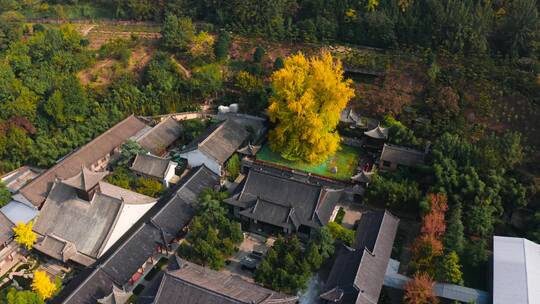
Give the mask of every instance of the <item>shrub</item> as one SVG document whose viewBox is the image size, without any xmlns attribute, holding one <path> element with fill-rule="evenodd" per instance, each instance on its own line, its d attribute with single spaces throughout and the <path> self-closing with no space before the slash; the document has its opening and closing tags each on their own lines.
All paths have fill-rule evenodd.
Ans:
<svg viewBox="0 0 540 304">
<path fill-rule="evenodd" d="M 337 224 L 342 224 L 343 219 L 345 215 L 345 211 L 343 207 L 340 207 L 335 218 L 334 222 L 339 223 Z"/>
<path fill-rule="evenodd" d="M 227 163 L 226 168 L 229 175 L 230 180 L 233 181 L 238 177 L 240 173 L 240 169 L 241 165 L 240 160 L 238 154 L 235 153 L 229 160 Z"/>
<path fill-rule="evenodd" d="M 335 222 L 329 222 L 327 226 L 333 238 L 339 240 L 343 241 L 346 245 L 351 246 L 353 243 L 355 234 L 353 230 L 349 229 L 346 228 Z"/>
<path fill-rule="evenodd" d="M 11 193 L 6 186 L 1 180 L 0 182 L 0 207 L 2 207 L 9 203 L 11 200 Z"/>
<path fill-rule="evenodd" d="M 262 47 L 257 47 L 253 55 L 253 61 L 256 63 L 261 63 L 266 52 L 265 49 L 261 48 Z"/>
<path fill-rule="evenodd" d="M 142 177 L 137 179 L 135 191 L 142 194 L 152 197 L 156 197 L 160 196 L 164 189 L 163 185 L 158 181 L 154 179 L 150 178 Z"/>
</svg>

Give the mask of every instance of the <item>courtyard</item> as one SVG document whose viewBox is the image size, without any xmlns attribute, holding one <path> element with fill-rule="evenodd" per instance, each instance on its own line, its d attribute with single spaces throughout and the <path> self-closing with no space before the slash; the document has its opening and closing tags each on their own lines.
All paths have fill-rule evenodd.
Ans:
<svg viewBox="0 0 540 304">
<path fill-rule="evenodd" d="M 248 257 L 251 252 L 256 251 L 265 254 L 268 250 L 273 244 L 274 240 L 273 238 L 268 238 L 256 234 L 248 233 L 244 233 L 245 237 L 243 242 L 239 245 L 239 249 L 228 261 L 226 266 L 222 271 L 226 273 L 231 274 L 237 275 L 250 282 L 254 282 L 253 276 L 254 272 L 243 268 L 241 263 L 242 259 Z"/>
<path fill-rule="evenodd" d="M 366 159 L 367 155 L 358 148 L 342 144 L 338 151 L 320 164 L 312 164 L 301 161 L 292 161 L 284 159 L 280 154 L 271 150 L 268 144 L 265 144 L 257 154 L 257 159 L 266 162 L 277 164 L 277 165 L 286 167 L 343 181 L 348 181 L 354 175 L 355 175 L 359 166 L 363 165 L 363 159 Z"/>
</svg>

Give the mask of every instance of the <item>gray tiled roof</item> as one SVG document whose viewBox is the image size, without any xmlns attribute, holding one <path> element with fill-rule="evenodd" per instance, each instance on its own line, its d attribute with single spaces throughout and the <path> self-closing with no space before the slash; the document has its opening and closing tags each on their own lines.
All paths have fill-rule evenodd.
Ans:
<svg viewBox="0 0 540 304">
<path fill-rule="evenodd" d="M 132 292 L 127 292 L 115 286 L 113 286 L 112 293 L 103 298 L 97 300 L 97 303 L 102 304 L 124 304 L 128 303 L 128 301 L 132 294 Z"/>
<path fill-rule="evenodd" d="M 336 303 L 345 304 L 373 304 L 377 303 L 392 250 L 399 220 L 388 212 L 384 211 L 365 212 L 362 216 L 356 234 L 356 240 L 353 248 L 342 245 L 338 250 L 337 256 L 326 284 L 325 291 L 320 298 Z"/>
<path fill-rule="evenodd" d="M 397 146 L 395 145 L 385 144 L 382 151 L 380 158 L 381 161 L 387 161 L 401 165 L 408 166 L 414 166 L 419 165 L 424 163 L 424 159 L 425 155 L 423 151 L 421 151 L 405 147 Z"/>
<path fill-rule="evenodd" d="M 166 272 L 163 278 L 154 303 L 159 304 L 208 304 L 212 303 L 229 304 L 292 304 L 298 301 L 297 296 L 291 296 L 276 292 L 246 281 L 237 276 L 215 271 L 183 260 L 180 269 Z"/>
<path fill-rule="evenodd" d="M 14 223 L 12 223 L 1 211 L 0 214 L 0 244 L 2 244 L 8 241 L 13 237 L 14 233 L 12 229 L 14 227 Z"/>
<path fill-rule="evenodd" d="M 155 199 L 103 182 L 99 182 L 99 189 L 95 194 L 90 202 L 80 199 L 76 193 L 76 189 L 62 182 L 56 182 L 51 190 L 35 224 L 34 230 L 42 236 L 53 235 L 57 238 L 73 244 L 78 252 L 93 258 L 99 257 L 112 231 L 115 226 L 124 205 L 153 203 Z M 55 253 L 56 259 L 59 251 L 54 247 L 58 244 L 44 237 L 45 242 L 39 241 L 35 248 L 47 254 Z"/>
<path fill-rule="evenodd" d="M 164 179 L 166 174 L 167 170 L 172 163 L 170 160 L 146 154 L 137 154 L 130 169 L 134 171 L 142 174 L 160 179 Z"/>
<path fill-rule="evenodd" d="M 122 201 L 107 195 L 96 193 L 91 203 L 78 198 L 74 189 L 62 183 L 55 183 L 46 201 L 34 226 L 34 230 L 41 235 L 53 235 L 75 244 L 77 250 L 89 256 L 96 258 L 99 254 L 100 249 L 105 242 L 122 207 Z M 45 253 L 55 251 L 44 248 Z M 38 244 L 35 248 L 39 250 L 42 247 Z M 49 242 L 41 245 L 54 244 Z"/>
<path fill-rule="evenodd" d="M 84 191 L 88 191 L 99 183 L 109 172 L 105 171 L 99 172 L 95 172 L 91 171 L 85 167 L 82 167 L 82 170 L 76 175 L 67 179 L 63 180 L 62 182 L 70 186 Z"/>
<path fill-rule="evenodd" d="M 170 197 L 165 198 L 155 206 L 133 227 L 127 232 L 121 240 L 106 253 L 95 270 L 84 281 L 76 280 L 73 284 L 69 284 L 55 301 L 55 303 L 77 304 L 95 304 L 97 300 L 111 294 L 113 283 L 119 286 L 126 284 L 131 277 L 137 270 L 153 253 L 158 245 L 163 245 L 164 239 L 168 242 L 175 236 L 178 231 L 188 224 L 194 214 L 191 204 L 195 203 L 200 192 L 206 188 L 211 188 L 218 183 L 219 177 L 207 168 L 203 166 L 192 169 L 191 173 L 181 181 L 182 185 L 175 189 L 176 193 Z"/>
<path fill-rule="evenodd" d="M 82 167 L 89 167 L 121 145 L 121 144 L 146 126 L 147 125 L 136 117 L 132 115 L 117 124 L 77 150 L 68 155 L 54 166 L 24 186 L 19 192 L 23 195 L 35 205 L 39 207 L 46 199 L 48 193 L 55 179 L 58 178 L 64 179 L 72 177 L 79 173 Z"/>
<path fill-rule="evenodd" d="M 218 163 L 223 164 L 229 159 L 249 136 L 249 132 L 241 125 L 231 119 L 228 119 L 209 129 L 205 133 L 188 145 L 185 151 L 197 149 L 218 162 Z"/>
<path fill-rule="evenodd" d="M 186 226 L 195 214 L 194 205 L 197 202 L 199 194 L 205 189 L 212 188 L 219 183 L 219 177 L 205 166 L 194 169 L 194 173 L 188 177 L 186 181 L 180 186 L 173 197 L 156 213 L 151 218 L 152 222 L 161 228 L 168 238 L 174 237 L 182 228 Z"/>
<path fill-rule="evenodd" d="M 61 301 L 55 301 L 55 303 L 70 304 L 96 304 L 98 299 L 102 299 L 111 293 L 114 285 L 116 284 L 112 278 L 100 267 L 98 267 L 89 274 L 84 281 L 79 283 L 77 288 L 65 299 Z"/>
<path fill-rule="evenodd" d="M 141 146 L 153 154 L 159 156 L 163 154 L 169 146 L 171 146 L 174 142 L 178 140 L 182 132 L 182 128 L 179 122 L 177 122 L 173 117 L 168 117 L 155 126 L 150 130 L 139 138 L 137 141 Z"/>
<path fill-rule="evenodd" d="M 329 221 L 333 211 L 342 194 L 341 190 L 336 190 L 287 177 L 280 176 L 261 169 L 251 169 L 240 191 L 224 202 L 246 209 L 241 213 L 245 216 L 282 227 L 289 227 L 293 225 L 297 228 L 295 222 L 316 228 L 324 225 Z"/>
<path fill-rule="evenodd" d="M 120 245 L 116 250 L 115 254 L 112 255 L 106 260 L 101 265 L 104 271 L 119 284 L 125 284 L 133 275 L 155 251 L 157 246 L 162 243 L 161 231 L 149 223 L 145 223 L 133 233 L 126 242 Z"/>
</svg>

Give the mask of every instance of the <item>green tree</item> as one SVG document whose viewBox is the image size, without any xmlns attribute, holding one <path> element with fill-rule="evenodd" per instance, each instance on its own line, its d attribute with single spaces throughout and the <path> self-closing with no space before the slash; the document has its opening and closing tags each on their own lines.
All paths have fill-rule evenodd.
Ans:
<svg viewBox="0 0 540 304">
<path fill-rule="evenodd" d="M 533 49 L 532 44 L 538 41 L 538 14 L 536 1 L 532 0 L 517 0 L 509 2 L 504 8 L 504 13 L 497 25 L 497 30 L 493 38 L 500 44 L 498 48 L 515 57 L 529 55 Z"/>
<path fill-rule="evenodd" d="M 464 243 L 464 227 L 462 221 L 462 210 L 461 203 L 457 203 L 451 208 L 447 222 L 447 227 L 445 237 L 445 246 L 446 250 L 455 252 L 459 254 L 463 253 Z"/>
<path fill-rule="evenodd" d="M 444 282 L 461 285 L 463 284 L 462 272 L 458 254 L 454 251 L 450 251 L 445 255 L 441 259 L 439 268 L 437 270 L 438 277 L 437 280 Z"/>
<path fill-rule="evenodd" d="M 322 227 L 314 232 L 314 234 L 312 237 L 311 244 L 316 245 L 319 250 L 321 257 L 325 260 L 333 254 L 335 249 L 334 244 L 334 239 L 329 228 L 327 227 Z"/>
<path fill-rule="evenodd" d="M 190 45 L 193 40 L 195 36 L 195 28 L 190 18 L 180 17 L 170 14 L 168 14 L 165 18 L 162 28 L 162 45 L 166 48 L 173 51 L 178 52 L 184 52 L 188 50 Z"/>
<path fill-rule="evenodd" d="M 122 166 L 117 166 L 114 171 L 106 177 L 106 181 L 109 183 L 125 189 L 129 189 L 133 188 L 131 186 L 134 182 L 134 176 L 129 172 L 127 168 Z"/>
<path fill-rule="evenodd" d="M 274 62 L 273 67 L 273 69 L 274 71 L 279 70 L 283 68 L 284 68 L 284 63 L 283 58 L 279 57 L 277 57 Z"/>
<path fill-rule="evenodd" d="M 209 97 L 212 95 L 217 94 L 219 90 L 223 87 L 223 74 L 221 68 L 218 64 L 210 64 L 198 67 L 193 70 L 193 74 L 191 80 L 191 85 L 193 90 L 197 91 L 199 95 L 205 98 Z"/>
<path fill-rule="evenodd" d="M 0 14 L 0 50 L 4 50 L 8 47 L 10 43 L 19 41 L 18 40 L 22 37 L 23 33 L 24 20 L 24 16 L 17 12 L 12 11 L 8 11 Z"/>
<path fill-rule="evenodd" d="M 185 258 L 200 264 L 208 266 L 216 270 L 221 269 L 225 264 L 226 258 L 231 255 L 237 250 L 236 245 L 243 241 L 243 235 L 240 224 L 235 221 L 230 220 L 227 215 L 227 211 L 224 207 L 222 201 L 228 195 L 223 192 L 219 192 L 208 189 L 201 193 L 197 207 L 197 214 L 189 225 L 189 232 L 186 237 L 186 241 L 182 243 L 178 250 L 179 255 Z"/>
<path fill-rule="evenodd" d="M 120 155 L 118 159 L 116 160 L 115 165 L 118 166 L 123 167 L 127 167 L 137 154 L 147 154 L 148 152 L 147 150 L 140 146 L 140 144 L 133 140 L 129 139 L 122 144 L 120 151 Z"/>
<path fill-rule="evenodd" d="M 382 204 L 386 207 L 392 210 L 411 211 L 417 211 L 419 207 L 419 203 L 422 197 L 422 193 L 420 190 L 418 183 L 407 178 L 403 178 L 398 175 L 395 176 L 390 173 L 385 173 L 381 174 L 377 173 L 370 178 L 370 186 L 366 189 L 366 193 L 365 197 L 368 202 L 375 204 Z"/>
<path fill-rule="evenodd" d="M 327 226 L 331 234 L 334 239 L 343 241 L 346 245 L 351 246 L 353 245 L 355 235 L 353 230 L 348 229 L 335 222 L 328 222 Z"/>
<path fill-rule="evenodd" d="M 0 207 L 2 207 L 9 203 L 11 200 L 11 193 L 8 189 L 4 182 L 0 181 Z"/>
<path fill-rule="evenodd" d="M 139 177 L 141 178 L 138 178 L 135 187 L 135 191 L 137 192 L 148 196 L 157 198 L 161 195 L 164 189 L 163 184 L 160 182 L 152 178 L 143 177 Z"/>
<path fill-rule="evenodd" d="M 235 153 L 227 162 L 226 168 L 230 178 L 233 182 L 239 176 L 240 172 L 240 165 L 241 167 L 240 160 L 237 153 Z"/>
<path fill-rule="evenodd" d="M 311 273 L 311 267 L 315 265 L 309 263 L 310 259 L 314 263 L 318 263 L 321 257 L 315 257 L 316 253 L 311 253 L 304 254 L 301 244 L 296 236 L 290 236 L 286 238 L 282 237 L 278 237 L 257 269 L 255 273 L 255 281 L 271 288 L 275 290 L 293 294 L 305 288 Z M 314 248 L 316 245 L 312 245 L 310 250 L 321 252 Z"/>
<path fill-rule="evenodd" d="M 256 63 L 261 63 L 266 53 L 265 49 L 264 49 L 261 47 L 256 47 L 253 56 L 253 61 Z"/>
<path fill-rule="evenodd" d="M 485 239 L 475 240 L 468 240 L 465 244 L 465 248 L 464 252 L 468 253 L 463 256 L 465 264 L 473 266 L 473 267 L 481 265 L 487 261 L 489 257 L 489 253 L 487 249 L 487 242 Z"/>
<path fill-rule="evenodd" d="M 216 57 L 217 60 L 222 60 L 227 59 L 229 55 L 229 51 L 231 43 L 232 38 L 228 32 L 223 30 L 219 33 L 219 37 L 214 45 L 214 53 Z"/>
<path fill-rule="evenodd" d="M 31 291 L 20 291 L 14 288 L 5 288 L 0 294 L 0 302 L 8 304 L 44 304 L 43 300 L 38 294 Z"/>
</svg>

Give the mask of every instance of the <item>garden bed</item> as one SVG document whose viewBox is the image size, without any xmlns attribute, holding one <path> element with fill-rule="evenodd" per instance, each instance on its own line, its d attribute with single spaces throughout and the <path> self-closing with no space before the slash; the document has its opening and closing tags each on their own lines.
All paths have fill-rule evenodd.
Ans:
<svg viewBox="0 0 540 304">
<path fill-rule="evenodd" d="M 257 159 L 263 161 L 272 163 L 289 168 L 319 175 L 343 181 L 348 181 L 356 173 L 356 169 L 362 156 L 362 154 L 359 149 L 342 144 L 340 150 L 323 162 L 319 164 L 311 164 L 300 161 L 290 161 L 285 159 L 278 153 L 272 151 L 267 144 L 257 153 Z M 337 167 L 337 173 L 332 173 L 332 167 Z"/>
</svg>

